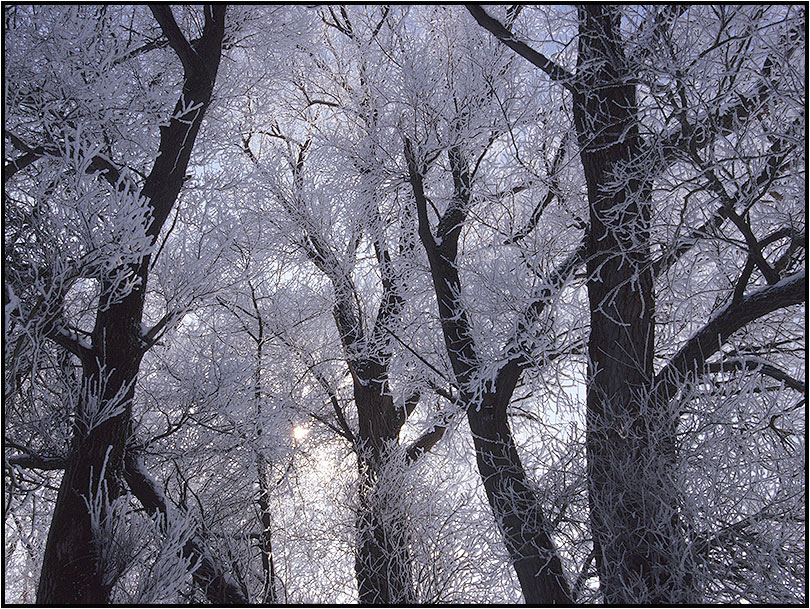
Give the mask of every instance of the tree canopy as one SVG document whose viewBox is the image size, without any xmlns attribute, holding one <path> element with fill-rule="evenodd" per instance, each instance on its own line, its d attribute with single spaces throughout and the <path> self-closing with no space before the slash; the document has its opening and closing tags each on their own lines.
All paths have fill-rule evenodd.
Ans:
<svg viewBox="0 0 810 609">
<path fill-rule="evenodd" d="M 412 604 L 806 603 L 806 7 L 799 5 L 445 5 L 6 5 L 4 9 L 3 437 L 6 603 Z"/>
</svg>

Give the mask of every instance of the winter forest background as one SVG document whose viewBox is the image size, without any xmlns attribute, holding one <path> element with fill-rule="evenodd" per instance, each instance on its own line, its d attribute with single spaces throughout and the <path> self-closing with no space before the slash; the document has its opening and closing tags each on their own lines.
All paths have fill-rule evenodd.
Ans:
<svg viewBox="0 0 810 609">
<path fill-rule="evenodd" d="M 126 6 L 6 4 L 4 18 L 3 236 L 5 601 L 28 603 L 666 603 L 806 603 L 806 156 L 806 5 L 509 6 Z"/>
</svg>

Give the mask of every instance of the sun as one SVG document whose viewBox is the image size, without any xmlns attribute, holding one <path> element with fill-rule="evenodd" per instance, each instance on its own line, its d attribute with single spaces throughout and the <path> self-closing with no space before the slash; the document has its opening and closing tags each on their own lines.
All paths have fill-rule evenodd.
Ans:
<svg viewBox="0 0 810 609">
<path fill-rule="evenodd" d="M 293 436 L 296 441 L 301 441 L 306 438 L 310 431 L 308 427 L 301 425 L 297 425 L 293 427 L 292 432 Z"/>
</svg>

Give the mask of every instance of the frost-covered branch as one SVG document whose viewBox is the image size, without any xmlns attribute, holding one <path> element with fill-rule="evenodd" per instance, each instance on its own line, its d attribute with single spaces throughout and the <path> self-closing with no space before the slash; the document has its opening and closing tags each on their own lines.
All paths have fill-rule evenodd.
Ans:
<svg viewBox="0 0 810 609">
<path fill-rule="evenodd" d="M 777 310 L 806 302 L 807 296 L 807 286 L 806 271 L 802 270 L 774 284 L 759 289 L 731 303 L 712 317 L 670 360 L 655 377 L 654 403 L 664 404 L 673 399 L 684 380 L 702 368 L 708 358 L 718 351 L 723 344 L 736 332 L 752 321 Z"/>
<path fill-rule="evenodd" d="M 783 383 L 787 387 L 804 394 L 807 394 L 807 383 L 793 377 L 780 368 L 759 358 L 753 357 L 746 358 L 742 357 L 730 357 L 718 362 L 711 362 L 706 367 L 707 371 L 712 373 L 737 371 L 742 370 L 754 371 Z"/>
<path fill-rule="evenodd" d="M 558 64 L 548 58 L 525 43 L 519 40 L 502 24 L 497 20 L 493 18 L 478 4 L 465 4 L 467 9 L 480 25 L 492 33 L 496 38 L 537 67 L 544 71 L 550 78 L 573 92 L 576 90 L 576 81 L 574 75 Z"/>
<path fill-rule="evenodd" d="M 3 131 L 4 137 L 8 137 L 14 146 L 25 154 L 4 164 L 3 177 L 4 182 L 10 180 L 17 172 L 26 168 L 42 157 L 48 156 L 56 158 L 62 158 L 69 153 L 54 144 L 44 144 L 33 146 L 26 144 L 23 140 L 5 129 Z M 100 154 L 95 154 L 90 157 L 84 169 L 87 174 L 99 174 L 112 186 L 120 192 L 134 188 L 133 184 L 123 176 L 122 171 L 107 158 Z"/>
<path fill-rule="evenodd" d="M 21 452 L 23 454 L 4 457 L 4 465 L 29 469 L 38 469 L 46 471 L 53 471 L 66 469 L 67 459 L 61 456 L 43 455 L 39 454 L 25 446 L 11 440 L 4 438 L 3 442 L 5 446 Z"/>
<path fill-rule="evenodd" d="M 249 600 L 221 567 L 196 533 L 183 545 L 183 555 L 198 564 L 192 575 L 195 582 L 204 592 L 209 601 L 218 605 L 247 605 Z M 150 515 L 162 515 L 164 519 L 169 517 L 169 507 L 165 496 L 137 458 L 130 449 L 127 454 L 124 472 L 124 477 L 130 489 Z"/>
</svg>

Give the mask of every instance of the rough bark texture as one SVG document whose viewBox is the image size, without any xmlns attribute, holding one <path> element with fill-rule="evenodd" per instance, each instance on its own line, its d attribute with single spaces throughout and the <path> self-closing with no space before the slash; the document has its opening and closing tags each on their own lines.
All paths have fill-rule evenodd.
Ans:
<svg viewBox="0 0 810 609">
<path fill-rule="evenodd" d="M 126 412 L 108 420 L 86 434 L 77 428 L 71 448 L 71 453 L 60 487 L 47 541 L 37 594 L 37 604 L 106 604 L 115 576 L 112 566 L 103 563 L 101 549 L 97 544 L 87 503 L 92 495 L 99 493 L 110 500 L 120 496 L 123 449 L 126 439 L 128 408 Z M 124 399 L 131 399 L 131 389 Z"/>
<path fill-rule="evenodd" d="M 145 349 L 141 325 L 149 261 L 147 255 L 140 264 L 123 271 L 136 277 L 138 283 L 132 291 L 120 298 L 109 285 L 103 285 L 90 350 L 81 350 L 84 398 L 75 428 L 71 454 L 60 488 L 49 532 L 37 594 L 38 604 L 106 604 L 117 575 L 113 566 L 103 563 L 101 549 L 92 526 L 87 502 L 102 491 L 106 502 L 115 500 L 121 492 L 131 406 L 138 369 Z M 191 60 L 183 62 L 185 74 L 182 94 L 169 125 L 161 128 L 159 153 L 141 192 L 152 218 L 147 233 L 156 238 L 180 191 L 195 139 L 210 99 L 220 58 L 224 29 L 225 6 L 205 7 L 205 31 L 192 48 L 179 31 L 168 7 L 155 7 L 153 11 L 173 48 L 182 56 L 186 46 L 192 55 Z M 95 409 L 114 407 L 116 413 L 91 429 L 85 423 Z M 106 517 L 102 506 L 99 518 Z"/>
<path fill-rule="evenodd" d="M 556 553 L 538 498 L 531 487 L 521 461 L 508 423 L 507 408 L 522 370 L 516 358 L 508 361 L 498 373 L 492 390 L 485 389 L 480 381 L 479 359 L 472 336 L 468 316 L 461 298 L 461 283 L 456 264 L 458 241 L 471 199 L 469 175 L 461 152 L 450 149 L 450 160 L 455 186 L 455 198 L 439 221 L 436 240 L 433 236 L 429 224 L 421 170 L 410 142 L 406 141 L 405 154 L 408 164 L 410 180 L 417 203 L 419 235 L 427 254 L 436 295 L 443 334 L 473 436 L 478 467 L 493 514 L 501 529 L 506 547 L 520 582 L 525 601 L 529 604 L 568 604 L 571 599 L 561 562 Z"/>
<path fill-rule="evenodd" d="M 354 396 L 358 414 L 359 429 L 357 450 L 360 479 L 359 512 L 357 518 L 358 544 L 355 564 L 360 603 L 372 605 L 414 603 L 410 561 L 407 540 L 407 524 L 399 505 L 401 498 L 397 467 L 397 457 L 405 458 L 397 449 L 398 437 L 402 422 L 387 386 L 387 365 L 367 360 L 354 367 Z"/>
<path fill-rule="evenodd" d="M 591 327 L 588 345 L 589 379 L 587 394 L 587 447 L 591 521 L 601 590 L 607 603 L 676 603 L 690 600 L 688 570 L 679 565 L 686 549 L 678 527 L 675 499 L 665 478 L 674 455 L 674 420 L 666 410 L 650 401 L 653 379 L 654 298 L 649 239 L 650 205 L 649 188 L 638 166 L 641 144 L 636 121 L 636 92 L 624 58 L 619 28 L 619 13 L 613 6 L 591 5 L 579 8 L 578 89 L 574 96 L 574 115 L 587 187 L 590 213 L 590 231 L 587 243 L 587 263 Z"/>
</svg>

